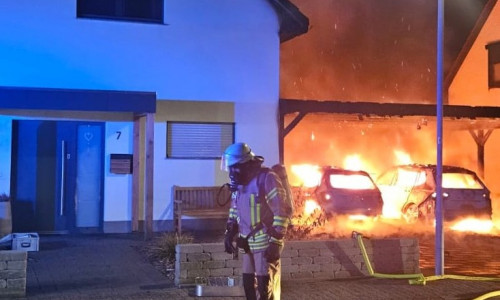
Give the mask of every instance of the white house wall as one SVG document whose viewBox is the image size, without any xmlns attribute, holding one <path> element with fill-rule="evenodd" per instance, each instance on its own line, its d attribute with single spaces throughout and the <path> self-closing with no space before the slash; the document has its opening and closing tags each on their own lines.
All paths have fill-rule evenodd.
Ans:
<svg viewBox="0 0 500 300">
<path fill-rule="evenodd" d="M 121 154 L 128 154 L 133 153 L 133 123 L 129 122 L 107 122 L 105 132 L 105 143 L 106 155 L 104 159 L 104 170 L 105 174 L 104 185 L 104 203 L 103 212 L 105 224 L 111 224 L 117 223 L 123 226 L 112 227 L 117 229 L 111 230 L 109 225 L 104 226 L 110 231 L 124 231 L 124 221 L 130 220 L 132 211 L 132 176 L 129 174 L 114 174 L 110 172 L 110 153 Z"/>
<path fill-rule="evenodd" d="M 153 24 L 85 19 L 76 19 L 76 0 L 2 0 L 0 4 L 0 67 L 4 76 L 0 76 L 0 86 L 139 91 L 154 91 L 160 101 L 177 100 L 216 101 L 233 102 L 236 127 L 236 140 L 248 142 L 257 153 L 266 157 L 267 165 L 278 162 L 278 132 L 277 115 L 279 92 L 279 24 L 274 11 L 266 0 L 165 0 L 164 24 Z M 218 161 L 190 161 L 186 160 L 166 161 L 165 156 L 165 141 L 166 123 L 157 121 L 155 127 L 154 220 L 172 219 L 170 190 L 174 176 L 179 184 L 199 186 L 219 184 L 223 176 L 218 169 Z M 132 122 L 107 122 L 105 141 L 105 189 L 104 222 L 129 222 L 131 218 L 131 176 L 109 174 L 109 154 L 114 153 L 132 153 Z M 116 140 L 117 130 L 123 131 L 120 140 Z"/>
</svg>

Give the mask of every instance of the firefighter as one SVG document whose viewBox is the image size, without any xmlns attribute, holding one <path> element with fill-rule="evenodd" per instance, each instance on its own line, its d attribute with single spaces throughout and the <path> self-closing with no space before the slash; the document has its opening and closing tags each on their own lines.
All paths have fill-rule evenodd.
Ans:
<svg viewBox="0 0 500 300">
<path fill-rule="evenodd" d="M 286 195 L 279 177 L 269 169 L 262 166 L 264 158 L 253 153 L 248 145 L 244 143 L 236 143 L 228 146 L 222 157 L 221 168 L 229 172 L 230 186 L 233 192 L 224 241 L 226 252 L 235 255 L 239 252 L 243 253 L 242 279 L 246 298 L 252 300 L 259 295 L 259 299 L 280 299 L 281 254 L 284 244 L 284 239 L 291 216 L 291 207 L 285 200 Z M 236 247 L 232 244 L 236 236 Z M 257 292 L 254 286 L 257 282 Z"/>
</svg>

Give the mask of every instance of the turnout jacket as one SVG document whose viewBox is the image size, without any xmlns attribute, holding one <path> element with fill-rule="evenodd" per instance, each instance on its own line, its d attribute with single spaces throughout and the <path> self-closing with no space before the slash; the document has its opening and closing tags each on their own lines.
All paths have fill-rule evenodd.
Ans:
<svg viewBox="0 0 500 300">
<path fill-rule="evenodd" d="M 292 209 L 286 200 L 286 195 L 279 177 L 272 171 L 264 167 L 247 185 L 239 185 L 237 191 L 232 193 L 231 204 L 228 222 L 236 222 L 239 226 L 239 233 L 241 237 L 245 238 L 257 227 L 261 228 L 248 238 L 249 247 L 252 253 L 263 251 L 267 248 L 270 242 L 283 245 L 283 238 L 291 219 Z M 259 191 L 264 190 L 264 197 L 260 197 Z M 263 190 L 259 188 L 259 184 L 263 186 Z"/>
</svg>

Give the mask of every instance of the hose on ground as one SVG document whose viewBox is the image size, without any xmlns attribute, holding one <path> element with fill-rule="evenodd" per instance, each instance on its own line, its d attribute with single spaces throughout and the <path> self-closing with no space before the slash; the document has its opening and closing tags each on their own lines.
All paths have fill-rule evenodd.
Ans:
<svg viewBox="0 0 500 300">
<path fill-rule="evenodd" d="M 450 275 L 437 275 L 429 276 L 425 277 L 422 273 L 408 274 L 387 274 L 379 273 L 375 272 L 372 266 L 367 253 L 363 240 L 363 235 L 353 230 L 352 237 L 356 239 L 359 247 L 362 253 L 363 259 L 364 261 L 370 276 L 377 278 L 398 279 L 408 279 L 410 285 L 425 285 L 429 281 L 444 279 L 449 279 L 485 281 L 500 281 L 500 278 L 492 277 L 478 277 L 472 276 Z M 500 290 L 490 292 L 472 300 L 482 300 L 497 296 L 500 296 Z"/>
</svg>

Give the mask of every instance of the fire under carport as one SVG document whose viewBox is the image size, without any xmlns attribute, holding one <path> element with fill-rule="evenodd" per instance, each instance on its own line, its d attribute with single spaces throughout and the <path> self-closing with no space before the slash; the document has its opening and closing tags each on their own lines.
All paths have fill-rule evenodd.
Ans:
<svg viewBox="0 0 500 300">
<path fill-rule="evenodd" d="M 394 122 L 412 122 L 416 124 L 422 120 L 436 121 L 436 104 L 414 104 L 392 103 L 324 101 L 311 100 L 279 99 L 279 141 L 280 161 L 284 163 L 284 139 L 301 121 L 307 114 L 329 114 L 336 120 L 349 123 L 355 123 L 359 125 L 374 123 L 381 124 L 394 124 Z M 485 161 L 484 156 L 485 144 L 494 130 L 500 127 L 500 107 L 443 105 L 443 126 L 448 129 L 455 130 L 464 130 L 469 132 L 477 146 L 477 167 L 479 175 L 484 178 L 484 171 Z M 286 115 L 293 116 L 287 124 L 285 119 Z"/>
</svg>

